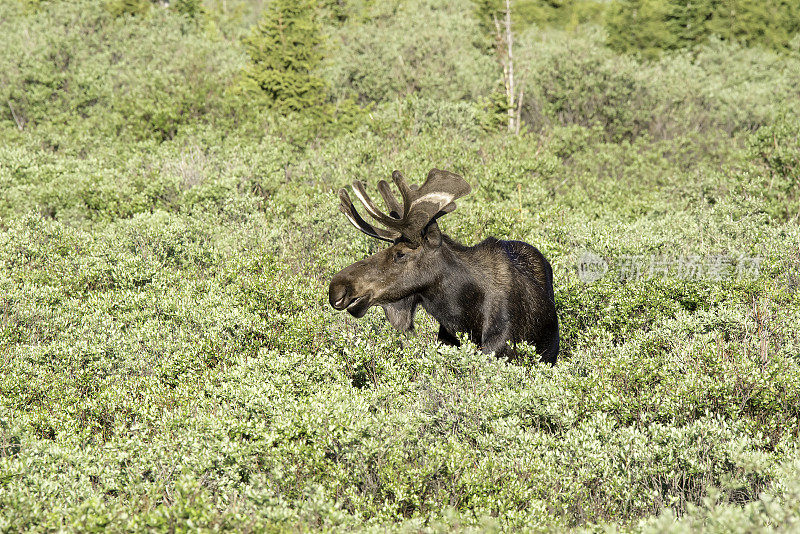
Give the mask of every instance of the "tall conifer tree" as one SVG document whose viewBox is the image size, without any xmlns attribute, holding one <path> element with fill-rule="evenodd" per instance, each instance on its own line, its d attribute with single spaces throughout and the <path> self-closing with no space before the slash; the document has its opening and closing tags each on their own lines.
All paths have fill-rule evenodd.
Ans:
<svg viewBox="0 0 800 534">
<path fill-rule="evenodd" d="M 320 50 L 322 39 L 321 27 L 316 17 L 314 4 L 307 0 L 275 0 L 269 6 L 259 22 L 244 41 L 245 48 L 251 60 L 244 71 L 244 85 L 247 90 L 263 96 L 272 107 L 283 112 L 298 111 L 319 112 L 326 99 L 326 83 L 314 73 L 322 58 Z"/>
</svg>

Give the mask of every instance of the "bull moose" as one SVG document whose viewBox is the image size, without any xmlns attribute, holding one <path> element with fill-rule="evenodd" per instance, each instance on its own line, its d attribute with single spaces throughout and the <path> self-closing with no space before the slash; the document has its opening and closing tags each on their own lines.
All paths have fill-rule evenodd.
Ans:
<svg viewBox="0 0 800 534">
<path fill-rule="evenodd" d="M 433 168 L 421 186 L 408 185 L 399 170 L 391 176 L 400 193 L 403 203 L 402 208 L 385 180 L 378 182 L 378 190 L 388 209 L 388 215 L 378 209 L 359 180 L 353 183 L 353 190 L 367 211 L 383 228 L 370 224 L 358 214 L 345 188 L 339 191 L 340 209 L 357 229 L 371 237 L 392 243 L 390 247 L 345 268 L 334 276 L 329 286 L 329 302 L 334 309 L 347 311 L 357 318 L 363 317 L 371 306 L 382 305 L 389 323 L 402 332 L 413 331 L 415 310 L 421 305 L 440 325 L 438 338 L 441 343 L 459 346 L 457 332 L 464 333 L 486 353 L 507 357 L 516 356 L 516 343 L 524 341 L 533 344 L 542 361 L 555 364 L 559 348 L 558 322 L 554 299 L 552 268 L 541 252 L 525 242 L 499 240 L 491 237 L 474 246 L 462 245 L 440 231 L 437 220 L 455 209 L 455 200 L 469 193 L 472 188 L 460 175 Z"/>
</svg>

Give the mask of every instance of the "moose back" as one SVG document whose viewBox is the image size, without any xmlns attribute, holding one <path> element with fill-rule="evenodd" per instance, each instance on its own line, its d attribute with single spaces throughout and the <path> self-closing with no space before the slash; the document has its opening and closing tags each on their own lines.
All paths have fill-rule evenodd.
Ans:
<svg viewBox="0 0 800 534">
<path fill-rule="evenodd" d="M 455 200 L 469 193 L 472 188 L 460 175 L 433 168 L 421 186 L 408 185 L 400 172 L 394 171 L 392 178 L 402 197 L 402 207 L 392 193 L 389 184 L 381 179 L 378 190 L 388 208 L 388 215 L 379 210 L 358 180 L 352 184 L 354 192 L 369 214 L 380 226 L 372 225 L 358 214 L 345 188 L 339 191 L 340 209 L 357 229 L 375 238 L 392 243 L 390 247 L 345 268 L 334 276 L 329 286 L 329 300 L 334 309 L 347 311 L 356 317 L 362 317 L 371 306 L 382 305 L 390 323 L 402 332 L 412 331 L 415 310 L 421 306 L 440 323 L 438 341 L 452 345 L 459 345 L 456 333 L 463 332 L 486 353 L 512 357 L 516 355 L 515 345 L 523 341 L 534 345 L 543 362 L 555 363 L 559 349 L 558 321 L 554 301 L 552 269 L 548 261 L 535 247 L 520 241 L 507 241 L 489 238 L 474 246 L 462 245 L 440 231 L 437 220 L 455 209 Z"/>
</svg>

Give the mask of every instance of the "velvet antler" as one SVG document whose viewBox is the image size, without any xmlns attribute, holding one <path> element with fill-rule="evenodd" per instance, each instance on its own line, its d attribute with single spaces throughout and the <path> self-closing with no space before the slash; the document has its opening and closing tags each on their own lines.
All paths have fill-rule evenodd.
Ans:
<svg viewBox="0 0 800 534">
<path fill-rule="evenodd" d="M 424 229 L 433 220 L 456 209 L 455 200 L 471 192 L 471 187 L 461 176 L 444 170 L 432 169 L 421 186 L 407 184 L 402 174 L 398 171 L 393 171 L 392 178 L 400 193 L 403 201 L 402 208 L 392 193 L 389 184 L 382 179 L 378 184 L 378 190 L 389 210 L 388 216 L 377 208 L 360 181 L 353 182 L 353 190 L 369 214 L 386 229 L 378 228 L 366 222 L 357 212 L 345 189 L 338 191 L 341 200 L 340 209 L 355 227 L 366 234 L 385 241 L 393 242 L 401 238 L 415 243 L 421 240 Z"/>
</svg>

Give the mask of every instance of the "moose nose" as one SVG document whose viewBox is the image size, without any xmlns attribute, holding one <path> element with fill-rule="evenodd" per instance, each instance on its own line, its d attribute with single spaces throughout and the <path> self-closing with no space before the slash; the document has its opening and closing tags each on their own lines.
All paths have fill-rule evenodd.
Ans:
<svg viewBox="0 0 800 534">
<path fill-rule="evenodd" d="M 344 284 L 331 283 L 329 290 L 329 302 L 334 309 L 341 310 L 345 308 L 348 301 L 348 293 L 347 286 L 343 285 Z"/>
</svg>

